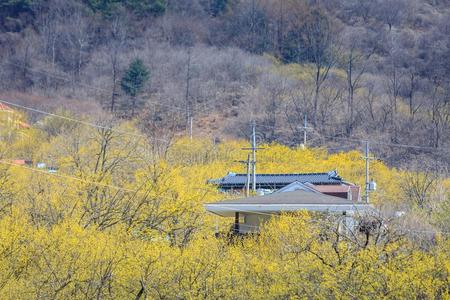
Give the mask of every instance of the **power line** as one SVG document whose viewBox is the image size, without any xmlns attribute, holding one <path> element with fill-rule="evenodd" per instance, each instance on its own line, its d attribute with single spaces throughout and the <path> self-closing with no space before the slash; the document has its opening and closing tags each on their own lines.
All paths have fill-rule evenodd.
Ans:
<svg viewBox="0 0 450 300">
<path fill-rule="evenodd" d="M 8 61 L 4 62 L 4 64 L 6 64 L 20 68 L 24 68 L 32 72 L 37 73 L 43 74 L 54 78 L 68 82 L 73 82 L 73 80 L 64 76 L 48 72 L 49 71 L 42 70 L 38 70 L 34 68 L 24 65 L 22 65 Z M 96 90 L 101 92 L 105 92 L 106 90 L 108 93 L 112 92 L 102 88 L 101 88 L 89 85 L 79 82 L 77 84 L 92 90 Z"/>
<path fill-rule="evenodd" d="M 55 177 L 61 179 L 67 179 L 94 185 L 110 188 L 128 193 L 132 193 L 137 194 L 143 191 L 137 190 L 129 189 L 121 187 L 114 185 L 101 183 L 83 179 L 81 178 L 68 175 L 64 174 L 52 173 L 42 170 L 20 165 L 2 160 L 0 160 L 0 164 L 8 165 L 10 166 L 22 168 L 30 171 L 49 176 Z M 174 198 L 166 196 L 158 195 L 157 197 L 172 200 Z M 71 189 L 75 189 L 83 193 L 83 190 L 76 188 L 71 187 Z M 243 225 L 248 227 L 253 226 L 248 224 L 247 225 Z"/>
<path fill-rule="evenodd" d="M 376 141 L 371 140 L 370 143 L 375 144 L 396 147 L 411 148 L 420 149 L 424 149 L 432 151 L 442 151 L 442 149 L 431 147 L 430 146 L 414 145 L 395 143 L 391 143 Z M 2 63 L 22 68 L 25 68 L 33 72 L 44 74 L 48 76 L 69 82 L 73 81 L 69 78 L 59 75 L 43 70 L 37 70 L 31 67 L 24 65 L 22 65 L 8 61 Z M 79 82 L 76 84 L 83 86 L 87 88 L 105 92 L 110 93 L 111 91 L 104 88 L 97 87 L 85 84 Z M 169 107 L 169 108 L 182 111 L 186 109 L 167 104 L 159 103 L 154 103 L 148 102 L 149 104 Z M 358 139 L 341 137 L 329 136 L 321 135 L 324 137 L 335 139 L 342 139 L 363 142 L 366 140 Z M 276 129 L 276 126 L 258 124 L 258 126 Z M 192 112 L 204 112 L 209 108 L 204 108 L 206 109 L 196 111 L 192 109 Z"/>
<path fill-rule="evenodd" d="M 368 141 L 372 144 L 389 146 L 396 147 L 408 148 L 421 149 L 433 151 L 443 151 L 443 149 L 436 148 L 428 146 L 417 145 L 413 145 L 397 143 L 390 143 L 378 141 L 370 140 Z M 323 135 L 323 137 L 334 139 L 346 140 L 350 141 L 359 142 L 364 142 L 368 140 L 360 139 L 343 137 L 339 137 L 329 136 Z"/>
<path fill-rule="evenodd" d="M 131 189 L 124 188 L 116 185 L 110 184 L 106 184 L 99 182 L 92 181 L 69 175 L 65 174 L 57 173 L 51 173 L 47 171 L 13 163 L 4 160 L 0 160 L 0 164 L 8 165 L 10 166 L 17 167 L 41 174 L 43 175 L 55 177 L 61 179 L 67 179 L 76 181 L 108 188 L 110 188 L 128 193 L 133 193 L 137 194 L 139 193 L 143 193 L 143 191 Z M 164 198 L 170 200 L 174 198 L 166 196 L 159 195 L 156 197 Z"/>
<path fill-rule="evenodd" d="M 21 168 L 44 175 L 56 177 L 62 179 L 68 179 L 90 184 L 93 184 L 98 186 L 111 188 L 129 193 L 138 193 L 143 191 L 124 188 L 115 185 L 105 184 L 84 179 L 64 174 L 50 173 L 46 171 L 28 167 L 27 166 L 19 165 L 9 162 L 0 159 L 0 163 L 3 164 Z M 450 232 L 440 231 L 421 231 L 417 230 L 405 229 L 401 228 L 402 231 L 410 232 L 434 234 L 438 233 L 443 234 L 450 234 Z M 285 215 L 275 214 L 271 214 L 249 210 L 240 210 L 243 212 L 269 216 L 272 217 L 286 217 Z M 330 224 L 336 224 L 331 220 L 309 220 L 306 222 L 313 223 L 321 223 L 326 222 Z M 234 209 L 224 205 L 216 205 L 219 207 L 230 210 L 234 210 Z M 240 224 L 241 226 L 254 227 L 258 228 L 260 227 L 248 224 Z M 157 197 L 173 200 L 173 198 L 165 196 L 160 195 Z M 287 216 L 288 217 L 295 218 L 292 216 Z"/>
<path fill-rule="evenodd" d="M 433 151 L 442 152 L 445 150 L 443 149 L 428 146 L 418 145 L 413 145 L 398 143 L 391 143 L 373 140 L 369 140 L 371 144 L 382 145 L 396 147 L 411 148 L 428 150 Z M 341 140 L 343 140 L 355 142 L 359 142 L 361 143 L 366 141 L 368 139 L 362 139 L 347 137 L 341 137 L 325 135 L 322 134 L 317 132 L 317 134 L 321 137 L 332 139 Z M 258 124 L 258 127 L 263 127 L 273 129 L 292 129 L 285 126 L 275 126 L 260 124 Z M 246 122 L 241 121 L 237 123 L 246 124 L 248 123 Z M 293 124 L 290 121 L 289 124 Z"/>
<path fill-rule="evenodd" d="M 56 114 L 33 108 L 18 104 L 8 101 L 0 99 L 0 103 L 2 103 L 19 108 L 38 113 L 58 118 L 88 126 L 94 127 L 99 129 L 108 130 L 122 134 L 137 137 L 144 138 L 148 138 L 154 140 L 170 143 L 170 141 L 164 139 L 149 137 L 145 135 L 136 133 L 121 131 L 123 130 L 118 130 L 111 127 L 96 124 L 61 115 Z"/>
<path fill-rule="evenodd" d="M 8 61 L 2 63 L 5 64 L 9 64 L 9 65 L 21 68 L 25 68 L 31 71 L 31 72 L 38 73 L 61 80 L 68 82 L 73 82 L 73 80 L 64 76 L 52 73 L 48 71 L 44 70 L 38 70 L 34 68 L 24 65 L 22 65 Z M 156 106 L 160 106 L 169 108 L 169 111 L 174 110 L 179 111 L 184 113 L 187 109 L 168 104 L 162 103 L 158 103 L 147 101 L 146 103 L 150 105 Z M 76 83 L 81 86 L 85 87 L 89 89 L 110 94 L 112 91 L 105 88 L 92 86 L 92 85 L 85 84 L 81 82 Z M 194 109 L 192 106 L 191 109 L 192 113 L 195 114 L 205 113 L 206 111 L 211 109 L 211 107 L 207 107 L 207 105 L 212 106 L 218 102 L 218 98 L 211 103 L 206 103 L 204 109 Z"/>
<path fill-rule="evenodd" d="M 106 187 L 130 193 L 138 193 L 139 190 L 128 189 L 114 185 L 101 183 L 100 182 L 96 182 L 65 174 L 57 173 L 51 173 L 47 171 L 33 168 L 26 166 L 20 165 L 10 162 L 4 160 L 0 160 L 0 164 L 8 165 L 10 166 L 17 167 L 48 176 L 51 176 L 64 179 L 68 179 L 77 181 L 90 184 L 97 185 L 102 187 Z M 252 213 L 269 216 L 274 216 L 274 214 L 270 214 L 266 213 L 253 211 L 249 210 L 243 210 L 241 211 Z M 221 205 L 216 206 L 226 209 L 233 210 L 227 206 Z M 165 197 L 165 198 L 169 199 L 173 198 Z"/>
<path fill-rule="evenodd" d="M 28 66 L 22 65 L 7 61 L 8 62 L 4 62 L 4 64 L 9 64 L 9 65 L 21 68 L 25 68 L 35 73 L 40 73 L 48 76 L 68 82 L 74 82 L 69 78 L 65 77 L 61 75 L 55 74 L 48 71 L 42 70 L 38 70 L 34 68 Z M 77 84 L 92 90 L 96 90 L 100 92 L 105 92 L 109 94 L 112 92 L 112 91 L 105 88 L 92 86 L 92 85 L 85 84 L 81 82 L 78 82 Z M 184 112 L 186 111 L 184 110 L 186 109 L 175 106 L 168 104 L 161 103 L 147 102 L 147 103 L 152 105 L 157 106 L 157 105 L 167 107 L 174 110 L 178 110 Z"/>
<path fill-rule="evenodd" d="M 0 163 L 3 164 L 21 168 L 25 169 L 42 174 L 49 176 L 59 177 L 60 178 L 73 180 L 85 183 L 93 184 L 98 186 L 111 188 L 122 191 L 135 193 L 139 191 L 136 190 L 128 189 L 113 185 L 97 182 L 86 180 L 81 178 L 68 175 L 65 174 L 51 173 L 47 171 L 42 170 L 20 165 L 2 160 L 0 160 Z"/>
<path fill-rule="evenodd" d="M 256 154 L 257 150 L 264 150 L 264 148 L 259 148 L 257 147 L 256 134 L 256 123 L 257 122 L 253 121 L 251 126 L 252 132 L 251 144 L 251 148 L 242 148 L 242 150 L 251 150 L 252 152 L 252 159 L 251 163 L 252 167 L 252 189 L 255 193 L 256 191 L 256 162 Z"/>
</svg>

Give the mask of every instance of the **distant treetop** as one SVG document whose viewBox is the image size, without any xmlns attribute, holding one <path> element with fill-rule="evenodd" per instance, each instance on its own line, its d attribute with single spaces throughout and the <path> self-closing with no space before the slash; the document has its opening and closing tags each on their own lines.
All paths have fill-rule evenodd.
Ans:
<svg viewBox="0 0 450 300">
<path fill-rule="evenodd" d="M 110 15 L 121 6 L 125 7 L 129 9 L 137 16 L 158 16 L 163 15 L 166 9 L 166 0 L 86 0 L 91 9 L 102 14 L 106 16 Z"/>
<path fill-rule="evenodd" d="M 135 97 L 140 93 L 146 81 L 149 79 L 150 73 L 146 66 L 144 64 L 141 59 L 137 58 L 132 61 L 132 62 L 123 77 L 121 82 L 121 86 L 125 93 L 130 96 Z"/>
</svg>

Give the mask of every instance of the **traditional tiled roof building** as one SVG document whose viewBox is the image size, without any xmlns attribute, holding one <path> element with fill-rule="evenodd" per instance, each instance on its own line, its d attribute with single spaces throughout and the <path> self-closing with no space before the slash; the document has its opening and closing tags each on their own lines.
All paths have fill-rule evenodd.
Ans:
<svg viewBox="0 0 450 300">
<path fill-rule="evenodd" d="M 331 172 L 313 173 L 302 173 L 280 174 L 256 174 L 256 189 L 265 189 L 276 190 L 286 186 L 294 182 L 309 183 L 316 185 L 336 185 L 344 183 L 343 179 L 338 175 L 336 171 L 329 171 Z M 247 174 L 238 174 L 230 172 L 225 177 L 207 181 L 211 184 L 216 184 L 220 190 L 237 190 L 245 188 L 247 178 Z"/>
</svg>

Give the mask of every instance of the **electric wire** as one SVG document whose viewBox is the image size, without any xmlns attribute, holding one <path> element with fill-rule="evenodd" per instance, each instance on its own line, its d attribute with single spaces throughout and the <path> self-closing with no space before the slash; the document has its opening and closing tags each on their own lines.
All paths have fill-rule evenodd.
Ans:
<svg viewBox="0 0 450 300">
<path fill-rule="evenodd" d="M 114 128 L 93 123 L 61 115 L 44 111 L 39 109 L 33 108 L 8 101 L 0 99 L 0 103 L 2 103 L 19 108 L 41 114 L 58 118 L 88 126 L 100 129 L 107 130 L 121 134 L 135 137 L 146 138 L 167 143 L 170 143 L 170 141 L 165 139 L 150 137 L 146 136 L 146 135 L 118 130 Z"/>
<path fill-rule="evenodd" d="M 74 180 L 80 182 L 97 185 L 98 186 L 110 188 L 114 189 L 131 193 L 135 193 L 139 191 L 135 190 L 134 190 L 103 183 L 91 181 L 77 177 L 64 174 L 56 173 L 51 173 L 47 171 L 39 169 L 32 168 L 27 166 L 15 164 L 15 163 L 4 161 L 6 160 L 0 160 L 0 164 L 8 165 L 25 169 L 42 174 L 49 176 L 57 177 L 60 178 Z"/>
<path fill-rule="evenodd" d="M 142 134 L 138 134 L 121 131 L 113 128 L 92 123 L 76 119 L 47 112 L 37 109 L 25 106 L 1 99 L 0 102 L 16 107 L 50 116 L 61 118 L 66 120 L 101 129 L 109 130 L 128 135 L 148 138 Z M 42 170 L 21 166 L 23 168 L 44 174 L 66 179 L 76 180 L 81 182 L 88 183 L 111 188 L 128 192 L 138 192 L 137 190 L 133 190 L 111 185 L 90 181 L 75 177 L 63 174 L 50 173 Z M 432 147 L 394 143 L 390 143 L 375 141 L 369 141 L 373 144 L 376 144 L 389 146 L 411 148 L 432 150 L 434 151 L 438 149 Z M 356 142 L 362 142 L 366 140 L 345 137 L 325 136 L 321 136 L 333 139 L 338 139 Z M 48 72 L 36 71 L 50 75 L 60 79 L 69 80 L 71 79 L 61 77 L 54 74 L 49 74 Z M 245 212 L 269 216 L 273 216 L 275 215 L 252 211 L 247 211 Z M 258 127 L 272 128 L 274 129 L 278 127 L 259 124 Z M 0 163 L 18 166 L 17 164 L 0 161 Z M 415 231 L 413 232 L 436 233 L 432 231 Z M 152 139 L 166 142 L 170 142 L 167 140 L 152 138 Z M 91 88 L 106 91 L 105 89 L 97 88 L 90 86 L 88 87 Z M 154 103 L 150 104 L 164 106 L 164 104 Z M 441 233 L 450 234 L 449 232 L 438 232 Z M 169 106 L 174 109 L 178 109 L 177 107 Z M 219 206 L 225 209 L 228 208 L 225 206 Z M 249 226 L 247 223 L 245 226 Z"/>
<path fill-rule="evenodd" d="M 320 139 L 321 137 L 326 138 L 339 140 L 343 140 L 362 143 L 363 142 L 369 141 L 369 143 L 377 145 L 382 145 L 396 147 L 409 148 L 422 149 L 432 151 L 444 151 L 444 149 L 437 148 L 428 146 L 418 145 L 413 145 L 398 143 L 390 143 L 386 142 L 367 139 L 362 139 L 347 137 L 339 137 L 327 135 L 323 135 L 319 133 L 316 131 L 319 136 L 317 139 Z M 281 127 L 261 124 L 257 124 L 257 127 L 261 127 L 273 129 L 280 129 L 285 128 L 286 130 L 286 126 Z M 238 123 L 245 124 L 250 124 L 247 122 L 239 122 L 238 120 Z"/>
<path fill-rule="evenodd" d="M 370 144 L 382 145 L 394 147 L 409 148 L 416 149 L 420 149 L 432 151 L 443 151 L 443 149 L 428 146 L 418 145 L 413 145 L 398 143 L 390 143 L 386 142 L 369 140 Z M 40 70 L 36 70 L 32 68 L 27 66 L 23 66 L 10 62 L 4 62 L 17 67 L 24 67 L 34 72 L 42 73 L 51 76 L 68 81 L 72 81 L 70 79 L 53 74 L 49 72 Z M 368 140 L 347 137 L 339 137 L 333 136 L 323 135 L 319 133 L 320 136 L 331 139 L 342 140 L 346 140 L 356 142 L 364 142 Z M 176 110 L 185 111 L 185 109 L 181 108 L 171 105 L 160 103 L 155 103 L 149 102 L 149 104 L 157 106 L 166 106 Z M 80 83 L 79 84 L 88 88 L 103 91 L 110 92 L 109 90 L 102 88 L 95 87 Z M 256 126 L 274 129 L 280 129 L 280 127 L 260 124 Z M 35 112 L 42 113 L 55 116 L 54 114 L 48 113 L 35 109 L 34 110 Z M 205 112 L 208 108 L 205 107 L 205 109 L 197 111 L 197 112 Z M 0 102 L 5 102 L 13 105 L 11 102 L 1 101 Z M 86 125 L 87 122 L 79 121 L 80 124 L 82 122 Z M 21 107 L 24 109 L 28 109 L 30 108 Z M 207 103 L 211 105 L 216 103 Z M 154 138 L 152 139 L 158 140 L 162 140 Z M 194 109 L 193 112 L 196 112 Z M 19 105 L 15 104 L 17 106 Z"/>
<path fill-rule="evenodd" d="M 55 74 L 45 70 L 38 70 L 29 66 L 21 65 L 8 61 L 7 62 L 3 62 L 3 64 L 7 64 L 13 66 L 21 68 L 25 68 L 31 71 L 31 72 L 43 74 L 48 76 L 68 82 L 73 82 L 72 79 L 65 77 L 61 75 Z M 76 83 L 81 86 L 85 87 L 89 89 L 94 90 L 101 92 L 106 92 L 104 93 L 110 94 L 111 92 L 112 91 L 105 88 L 90 85 L 80 82 Z M 156 106 L 162 106 L 170 108 L 172 110 L 178 110 L 184 112 L 186 111 L 186 109 L 168 104 L 162 103 L 147 102 L 147 105 L 148 104 Z"/>
<path fill-rule="evenodd" d="M 118 190 L 129 193 L 138 193 L 142 191 L 120 187 L 119 186 L 92 181 L 69 175 L 56 173 L 50 173 L 46 171 L 25 166 L 2 160 L 0 160 L 0 163 L 11 166 L 18 167 L 34 172 L 44 175 L 56 177 L 62 179 L 67 179 L 85 183 L 113 189 Z M 293 216 L 278 214 L 273 214 L 250 210 L 239 209 L 239 212 L 243 212 L 247 213 L 252 214 L 262 215 L 270 217 L 277 217 L 284 218 L 282 217 L 296 218 Z M 403 229 L 402 227 L 401 231 L 411 232 L 418 233 L 437 234 L 437 233 L 445 235 L 450 233 L 445 231 L 419 230 Z M 323 224 L 321 223 L 336 224 L 331 220 L 317 220 L 311 219 L 306 221 L 312 223 Z M 235 211 L 235 209 L 228 207 L 230 206 L 211 203 L 206 204 L 213 204 L 217 207 L 230 210 Z M 260 226 L 253 225 L 249 224 L 240 224 L 238 225 L 243 226 L 255 228 L 259 228 Z M 172 200 L 174 198 L 165 196 L 159 195 L 156 197 Z M 355 206 L 356 210 L 358 208 Z"/>
</svg>

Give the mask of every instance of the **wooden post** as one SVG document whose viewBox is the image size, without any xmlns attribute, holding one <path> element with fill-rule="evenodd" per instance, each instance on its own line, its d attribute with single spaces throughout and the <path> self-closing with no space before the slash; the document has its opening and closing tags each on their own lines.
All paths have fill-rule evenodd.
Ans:
<svg viewBox="0 0 450 300">
<path fill-rule="evenodd" d="M 248 154 L 247 163 L 247 172 L 246 189 L 246 197 L 249 197 L 250 191 L 250 154 Z"/>
<path fill-rule="evenodd" d="M 252 188 L 253 192 L 256 192 L 256 149 L 256 131 L 255 129 L 256 125 L 255 121 L 253 121 L 252 126 L 252 178 L 253 176 L 252 183 Z"/>
<path fill-rule="evenodd" d="M 190 125 L 189 123 L 190 128 L 189 133 L 190 137 L 190 141 L 192 142 L 193 134 L 193 119 L 192 115 L 189 119 L 189 121 Z"/>
<path fill-rule="evenodd" d="M 369 158 L 369 141 L 366 141 L 365 150 L 365 202 L 368 203 L 369 203 L 369 188 L 370 190 L 369 183 Z"/>
</svg>

